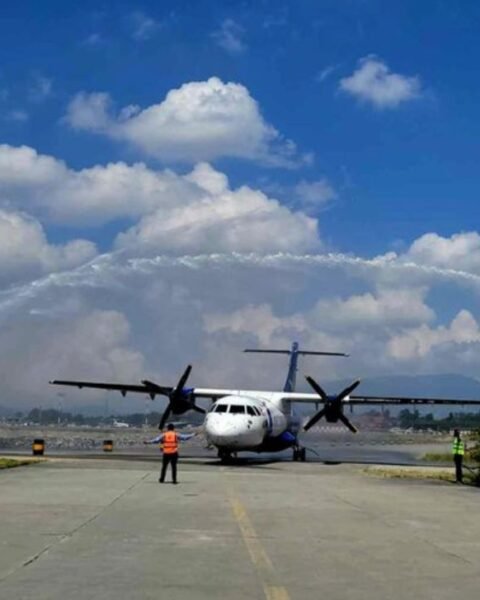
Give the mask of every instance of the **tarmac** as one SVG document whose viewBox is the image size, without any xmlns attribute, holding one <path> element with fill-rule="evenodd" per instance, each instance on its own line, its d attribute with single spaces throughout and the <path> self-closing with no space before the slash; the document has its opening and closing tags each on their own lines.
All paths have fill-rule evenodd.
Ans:
<svg viewBox="0 0 480 600">
<path fill-rule="evenodd" d="M 0 471 L 0 597 L 22 600 L 109 599 L 258 599 L 399 600 L 416 598 L 442 600 L 458 596 L 463 600 L 478 599 L 480 548 L 479 489 L 446 483 L 381 479 L 365 475 L 360 465 L 258 460 L 227 467 L 209 458 L 186 459 L 179 465 L 179 485 L 158 484 L 158 461 L 131 454 L 127 457 L 53 458 L 41 464 Z"/>
</svg>

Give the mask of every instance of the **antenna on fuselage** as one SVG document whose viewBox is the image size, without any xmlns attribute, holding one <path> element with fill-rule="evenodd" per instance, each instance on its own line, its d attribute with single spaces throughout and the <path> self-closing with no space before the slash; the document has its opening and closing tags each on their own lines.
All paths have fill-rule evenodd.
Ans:
<svg viewBox="0 0 480 600">
<path fill-rule="evenodd" d="M 287 377 L 284 386 L 283 391 L 288 392 L 294 392 L 296 384 L 296 376 L 298 368 L 298 357 L 302 355 L 333 356 L 348 357 L 349 355 L 345 353 L 333 352 L 300 350 L 298 342 L 293 342 L 290 350 L 274 349 L 245 349 L 244 352 L 253 353 L 282 354 L 290 355 Z"/>
</svg>

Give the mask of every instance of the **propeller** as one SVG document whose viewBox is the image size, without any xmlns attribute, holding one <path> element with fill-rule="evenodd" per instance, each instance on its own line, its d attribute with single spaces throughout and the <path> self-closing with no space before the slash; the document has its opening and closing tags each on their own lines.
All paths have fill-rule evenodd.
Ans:
<svg viewBox="0 0 480 600">
<path fill-rule="evenodd" d="M 304 426 L 304 430 L 307 431 L 312 427 L 324 416 L 328 422 L 336 422 L 341 421 L 348 429 L 355 434 L 358 430 L 343 413 L 343 407 L 345 398 L 349 396 L 357 387 L 360 383 L 360 380 L 357 380 L 343 390 L 337 395 L 332 397 L 327 395 L 321 386 L 312 378 L 307 375 L 306 379 L 310 385 L 319 396 L 324 403 L 323 408 L 312 417 Z"/>
<path fill-rule="evenodd" d="M 166 388 L 158 385 L 153 382 L 146 380 L 141 382 L 148 388 L 151 395 L 159 394 L 166 395 L 169 399 L 168 404 L 161 418 L 159 425 L 159 430 L 163 429 L 172 412 L 175 414 L 181 414 L 191 409 L 197 412 L 203 413 L 207 412 L 202 408 L 197 406 L 189 396 L 189 392 L 185 391 L 184 388 L 193 366 L 188 365 L 177 384 L 174 388 Z"/>
</svg>

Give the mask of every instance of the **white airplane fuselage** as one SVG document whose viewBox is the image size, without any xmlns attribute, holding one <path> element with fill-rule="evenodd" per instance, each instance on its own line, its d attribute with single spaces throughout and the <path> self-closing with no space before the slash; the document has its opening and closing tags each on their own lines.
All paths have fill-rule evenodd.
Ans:
<svg viewBox="0 0 480 600">
<path fill-rule="evenodd" d="M 252 451 L 259 452 L 279 451 L 297 444 L 297 437 L 300 426 L 300 419 L 291 413 L 290 403 L 284 400 L 282 393 L 254 392 L 239 392 L 220 398 L 212 406 L 206 416 L 204 423 L 204 431 L 208 442 L 218 448 L 220 452 Z"/>
</svg>

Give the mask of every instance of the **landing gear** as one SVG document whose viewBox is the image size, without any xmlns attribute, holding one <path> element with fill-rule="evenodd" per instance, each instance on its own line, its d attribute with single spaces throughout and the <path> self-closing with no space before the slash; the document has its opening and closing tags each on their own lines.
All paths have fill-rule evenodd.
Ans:
<svg viewBox="0 0 480 600">
<path fill-rule="evenodd" d="M 228 450 L 220 449 L 218 451 L 218 457 L 222 463 L 228 463 L 232 462 L 232 460 L 237 458 L 237 452 L 233 452 Z"/>
<path fill-rule="evenodd" d="M 306 448 L 302 447 L 294 447 L 293 450 L 293 461 L 297 461 L 304 462 L 306 461 Z"/>
</svg>

